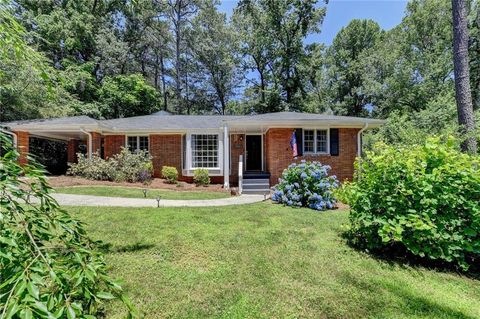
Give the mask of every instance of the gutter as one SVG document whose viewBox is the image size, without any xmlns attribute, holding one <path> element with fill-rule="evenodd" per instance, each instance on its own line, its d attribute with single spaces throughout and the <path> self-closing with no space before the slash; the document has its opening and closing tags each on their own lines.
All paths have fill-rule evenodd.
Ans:
<svg viewBox="0 0 480 319">
<path fill-rule="evenodd" d="M 86 131 L 82 128 L 83 129 L 80 129 L 82 133 L 86 134 L 88 137 L 88 156 L 90 160 L 92 157 L 93 146 L 92 141 L 92 137 L 91 133 Z"/>
<path fill-rule="evenodd" d="M 364 127 L 357 133 L 357 143 L 358 147 L 357 152 L 357 156 L 360 157 L 362 156 L 362 141 L 361 137 L 363 132 L 367 129 L 369 125 L 368 122 L 366 122 Z"/>
<path fill-rule="evenodd" d="M 14 133 L 10 131 L 6 130 L 2 128 L 0 128 L 0 132 L 4 133 L 8 135 L 12 136 L 13 142 L 13 146 L 16 150 L 17 146 L 17 135 Z"/>
</svg>

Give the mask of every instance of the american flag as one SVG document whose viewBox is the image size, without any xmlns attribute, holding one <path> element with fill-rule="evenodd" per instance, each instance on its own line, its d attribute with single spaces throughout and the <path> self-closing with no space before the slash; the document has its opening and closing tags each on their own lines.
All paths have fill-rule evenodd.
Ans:
<svg viewBox="0 0 480 319">
<path fill-rule="evenodd" d="M 298 156 L 298 152 L 296 136 L 295 131 L 293 131 L 292 134 L 290 142 L 291 147 L 293 155 L 293 157 L 297 157 Z"/>
</svg>

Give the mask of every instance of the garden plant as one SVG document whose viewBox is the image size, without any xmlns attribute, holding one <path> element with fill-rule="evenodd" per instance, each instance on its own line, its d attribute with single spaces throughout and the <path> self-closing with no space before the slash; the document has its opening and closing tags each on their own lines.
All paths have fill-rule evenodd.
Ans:
<svg viewBox="0 0 480 319">
<path fill-rule="evenodd" d="M 351 206 L 349 236 L 352 243 L 364 248 L 381 252 L 400 252 L 404 251 L 417 256 L 454 264 L 465 270 L 480 262 L 480 162 L 478 156 L 465 154 L 459 151 L 453 138 L 443 141 L 439 138 L 429 138 L 424 145 L 402 146 L 388 146 L 384 144 L 376 144 L 375 151 L 367 152 L 366 158 L 356 162 L 356 175 L 353 183 L 345 185 L 341 192 L 342 198 Z"/>
<path fill-rule="evenodd" d="M 168 183 L 174 184 L 177 183 L 178 179 L 178 172 L 176 168 L 171 166 L 163 166 L 161 172 L 162 176 L 166 179 Z"/>
<path fill-rule="evenodd" d="M 132 153 L 126 148 L 122 148 L 121 152 L 111 157 L 106 160 L 101 158 L 96 154 L 89 158 L 82 154 L 78 154 L 78 159 L 77 163 L 69 163 L 69 167 L 67 174 L 94 180 L 105 180 L 119 182 L 141 182 L 147 184 L 152 180 L 153 166 L 151 160 L 151 156 L 145 151 L 140 151 Z"/>
<path fill-rule="evenodd" d="M 307 207 L 317 210 L 325 210 L 334 208 L 336 204 L 336 200 L 334 196 L 334 191 L 338 186 L 338 182 L 336 176 L 329 176 L 328 173 L 331 167 L 327 165 L 323 165 L 319 162 L 302 160 L 300 164 L 292 163 L 288 168 L 284 170 L 278 184 L 274 188 L 274 192 L 272 196 L 273 202 L 282 203 L 288 206 Z"/>
<path fill-rule="evenodd" d="M 193 178 L 194 182 L 197 186 L 206 186 L 210 184 L 210 178 L 207 169 L 195 169 Z"/>
<path fill-rule="evenodd" d="M 72 218 L 68 213 L 61 209 L 55 200 L 49 194 L 50 190 L 45 177 L 43 168 L 36 164 L 33 158 L 29 158 L 29 164 L 22 166 L 17 163 L 19 155 L 17 151 L 12 150 L 11 143 L 0 133 L 0 143 L 5 150 L 0 160 L 0 318 L 95 318 L 103 313 L 103 300 L 121 299 L 128 309 L 130 318 L 135 315 L 134 309 L 124 295 L 119 284 L 107 275 L 107 266 L 103 256 L 97 249 L 98 243 L 91 240 L 86 233 L 82 223 Z"/>
</svg>

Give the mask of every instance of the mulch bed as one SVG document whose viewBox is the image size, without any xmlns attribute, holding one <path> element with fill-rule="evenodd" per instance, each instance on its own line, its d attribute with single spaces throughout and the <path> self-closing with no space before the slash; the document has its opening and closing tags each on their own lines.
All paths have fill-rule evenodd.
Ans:
<svg viewBox="0 0 480 319">
<path fill-rule="evenodd" d="M 197 186 L 193 184 L 182 182 L 177 183 L 179 184 L 169 184 L 163 179 L 157 178 L 153 179 L 151 184 L 147 185 L 140 183 L 133 183 L 123 182 L 119 183 L 115 182 L 90 180 L 83 178 L 63 175 L 61 176 L 57 176 L 49 177 L 48 180 L 50 186 L 55 187 L 84 186 L 94 185 L 131 187 L 140 188 L 165 189 L 169 189 L 179 191 L 203 191 L 224 192 L 228 192 L 219 184 L 214 184 L 206 186 Z"/>
</svg>

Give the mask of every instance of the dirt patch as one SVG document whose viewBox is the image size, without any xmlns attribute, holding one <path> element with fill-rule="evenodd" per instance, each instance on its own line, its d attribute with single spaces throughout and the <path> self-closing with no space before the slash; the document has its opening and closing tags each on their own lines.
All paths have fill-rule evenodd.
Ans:
<svg viewBox="0 0 480 319">
<path fill-rule="evenodd" d="M 221 184 L 214 184 L 206 186 L 197 186 L 193 184 L 182 182 L 177 183 L 179 184 L 169 184 L 163 179 L 157 178 L 153 179 L 151 184 L 147 185 L 143 185 L 142 183 L 132 183 L 124 182 L 120 183 L 107 181 L 102 181 L 90 180 L 78 177 L 68 176 L 56 176 L 47 178 L 51 187 L 86 186 L 92 185 L 115 186 L 129 187 L 140 188 L 169 189 L 179 191 L 192 191 L 227 192 Z"/>
</svg>

